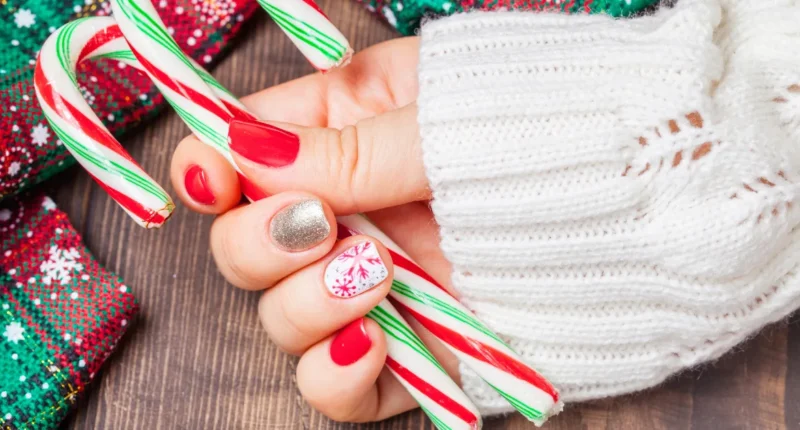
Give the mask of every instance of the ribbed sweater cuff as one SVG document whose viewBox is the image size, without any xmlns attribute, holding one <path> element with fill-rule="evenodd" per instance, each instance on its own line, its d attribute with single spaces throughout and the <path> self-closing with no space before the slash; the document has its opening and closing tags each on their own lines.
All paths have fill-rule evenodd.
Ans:
<svg viewBox="0 0 800 430">
<path fill-rule="evenodd" d="M 564 222 L 569 222 L 582 240 L 597 232 L 579 229 L 587 222 L 605 219 L 612 229 L 616 215 L 632 211 L 648 184 L 624 177 L 640 147 L 645 125 L 662 122 L 665 107 L 684 106 L 706 107 L 712 81 L 719 78 L 723 65 L 721 54 L 711 41 L 721 15 L 717 1 L 682 0 L 676 8 L 634 20 L 615 20 L 602 16 L 573 16 L 511 12 L 473 12 L 426 23 L 421 31 L 419 118 L 425 167 L 433 192 L 432 209 L 441 228 L 443 251 L 454 267 L 453 280 L 468 306 L 472 299 L 486 301 L 485 292 L 470 288 L 477 283 L 470 270 L 524 267 L 528 264 L 555 265 L 568 264 L 575 254 L 569 233 L 558 238 Z M 467 369 L 462 369 L 465 389 L 486 415 L 510 410 L 510 406 Z M 607 254 L 620 244 L 609 244 Z M 591 254 L 579 257 L 591 261 Z"/>
</svg>

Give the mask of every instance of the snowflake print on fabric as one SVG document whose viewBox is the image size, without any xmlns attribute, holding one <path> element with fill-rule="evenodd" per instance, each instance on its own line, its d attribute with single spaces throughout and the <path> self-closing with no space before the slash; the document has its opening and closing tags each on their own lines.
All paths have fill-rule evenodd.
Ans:
<svg viewBox="0 0 800 430">
<path fill-rule="evenodd" d="M 38 146 L 41 146 L 47 143 L 50 137 L 49 128 L 44 124 L 40 123 L 33 127 L 31 131 L 31 139 L 32 143 Z"/>
<path fill-rule="evenodd" d="M 105 1 L 101 3 L 97 11 L 97 15 L 100 16 L 110 16 L 113 14 L 110 1 Z"/>
<path fill-rule="evenodd" d="M 4 330 L 3 335 L 9 342 L 17 343 L 25 338 L 24 337 L 23 334 L 25 330 L 19 322 L 11 322 L 10 324 L 6 325 Z"/>
<path fill-rule="evenodd" d="M 29 148 L 22 146 L 7 147 L 4 151 L 0 153 L 0 178 L 2 178 L 2 185 L 8 187 L 12 186 L 17 187 L 25 185 L 26 181 L 29 176 L 29 170 L 33 160 Z"/>
<path fill-rule="evenodd" d="M 52 211 L 52 210 L 56 208 L 56 205 L 54 201 L 49 197 L 45 196 L 42 201 L 42 206 L 46 212 Z"/>
<path fill-rule="evenodd" d="M 201 13 L 200 20 L 210 24 L 215 24 L 220 26 L 224 26 L 231 22 L 233 15 L 236 11 L 237 6 L 237 2 L 233 0 L 192 0 L 195 10 Z"/>
<path fill-rule="evenodd" d="M 8 174 L 11 176 L 16 176 L 19 171 L 21 166 L 19 162 L 15 161 L 10 164 L 10 165 L 8 169 Z"/>
<path fill-rule="evenodd" d="M 110 0 L 37 1 L 25 0 L 0 0 L 0 107 L 0 158 L 5 157 L 0 163 L 0 198 L 14 194 L 46 179 L 74 164 L 74 159 L 49 128 L 36 98 L 33 85 L 36 55 L 48 36 L 70 20 L 83 17 L 112 15 Z M 135 68 L 122 68 L 116 60 L 101 59 L 82 63 L 77 68 L 76 79 L 90 105 L 113 134 L 117 137 L 144 121 L 155 117 L 158 108 L 164 108 L 166 99 L 155 89 L 151 80 Z M 260 9 L 256 0 L 152 0 L 161 18 L 184 52 L 202 64 L 212 64 L 246 19 Z M 27 153 L 11 151 L 15 148 L 27 148 Z M 10 165 L 18 162 L 19 168 Z"/>
<path fill-rule="evenodd" d="M 40 269 L 45 275 L 41 281 L 46 285 L 51 285 L 52 281 L 57 281 L 62 285 L 68 285 L 72 279 L 72 275 L 83 270 L 83 264 L 79 263 L 80 255 L 76 248 L 71 248 L 64 250 L 60 249 L 56 246 L 51 246 L 49 252 L 49 259 L 41 264 Z"/>
<path fill-rule="evenodd" d="M 358 244 L 346 250 L 334 259 L 325 270 L 324 280 L 327 287 L 332 294 L 338 297 L 351 297 L 362 293 L 374 287 L 388 277 L 388 271 L 379 254 L 375 245 L 371 242 L 367 241 Z"/>
<path fill-rule="evenodd" d="M 35 24 L 36 16 L 28 9 L 19 9 L 14 15 L 14 21 L 17 27 L 22 28 L 29 28 Z"/>
</svg>

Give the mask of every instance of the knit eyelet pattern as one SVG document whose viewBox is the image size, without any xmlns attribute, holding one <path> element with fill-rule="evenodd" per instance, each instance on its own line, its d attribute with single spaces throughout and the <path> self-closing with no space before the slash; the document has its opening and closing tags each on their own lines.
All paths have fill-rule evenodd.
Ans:
<svg viewBox="0 0 800 430">
<path fill-rule="evenodd" d="M 632 392 L 654 386 L 682 369 L 716 358 L 767 324 L 781 319 L 800 306 L 800 228 L 800 30 L 800 0 L 680 0 L 677 5 L 637 19 L 508 12 L 473 12 L 430 22 L 421 31 L 419 119 L 424 161 L 433 192 L 432 209 L 441 228 L 441 247 L 453 267 L 452 280 L 467 306 L 558 387 L 565 401 L 579 401 Z M 510 407 L 467 368 L 461 367 L 464 388 L 485 414 L 509 411 Z"/>
</svg>

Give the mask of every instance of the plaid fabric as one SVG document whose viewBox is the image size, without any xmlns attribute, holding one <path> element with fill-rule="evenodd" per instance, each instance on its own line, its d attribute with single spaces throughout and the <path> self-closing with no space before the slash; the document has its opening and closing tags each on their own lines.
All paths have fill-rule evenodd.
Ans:
<svg viewBox="0 0 800 430">
<path fill-rule="evenodd" d="M 55 428 L 113 349 L 135 315 L 137 304 L 122 280 L 102 268 L 82 245 L 79 236 L 49 198 L 42 196 L 20 196 L 3 199 L 0 203 L 0 240 L 2 244 L 0 267 L 0 429 L 32 429 Z M 0 0 L 0 107 L 0 197 L 12 195 L 57 173 L 73 163 L 73 159 L 48 128 L 35 97 L 32 82 L 35 56 L 48 35 L 58 27 L 78 17 L 110 14 L 110 4 L 105 0 L 96 1 L 32 0 L 26 1 Z M 165 101 L 147 78 L 136 71 L 108 59 L 80 65 L 78 76 L 85 97 L 113 133 L 119 135 L 157 113 Z M 258 7 L 255 0 L 161 0 L 155 3 L 172 34 L 187 53 L 206 66 L 212 64 L 244 21 Z"/>
<path fill-rule="evenodd" d="M 404 35 L 412 35 L 418 29 L 421 19 L 426 16 L 436 16 L 447 15 L 458 12 L 473 10 L 494 10 L 503 8 L 521 10 L 546 11 L 557 11 L 569 13 L 605 13 L 615 16 L 628 16 L 636 13 L 658 2 L 660 0 L 361 0 L 369 9 L 378 14 L 388 23 Z"/>
<path fill-rule="evenodd" d="M 70 166 L 75 161 L 50 130 L 36 101 L 32 79 L 36 56 L 42 44 L 52 31 L 74 18 L 111 14 L 110 3 L 106 0 L 0 0 L 0 107 L 0 173 L 0 198 L 42 181 Z M 117 136 L 156 114 L 164 104 L 163 97 L 145 75 L 110 59 L 83 63 L 79 66 L 78 79 L 85 97 L 112 133 Z M 162 18 L 182 48 L 202 65 L 210 66 L 229 40 L 257 7 L 256 0 L 155 0 L 155 4 Z"/>
<path fill-rule="evenodd" d="M 110 353 L 134 316 L 137 306 L 133 297 L 120 279 L 104 270 L 82 245 L 80 237 L 70 225 L 65 214 L 58 210 L 50 197 L 36 196 L 29 198 L 6 198 L 0 206 L 0 232 L 2 236 L 3 262 L 0 275 L 0 424 L 5 428 L 51 428 L 59 422 Z"/>
</svg>

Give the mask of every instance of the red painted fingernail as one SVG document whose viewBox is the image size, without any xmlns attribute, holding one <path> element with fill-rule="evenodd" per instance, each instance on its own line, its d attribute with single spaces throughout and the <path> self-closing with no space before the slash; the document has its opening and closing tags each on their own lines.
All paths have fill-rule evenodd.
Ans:
<svg viewBox="0 0 800 430">
<path fill-rule="evenodd" d="M 235 119 L 230 121 L 228 137 L 230 148 L 246 159 L 265 166 L 276 168 L 291 165 L 297 157 L 300 144 L 299 137 L 295 134 L 262 122 Z"/>
<path fill-rule="evenodd" d="M 344 327 L 334 338 L 330 348 L 330 354 L 333 362 L 341 366 L 347 366 L 356 362 L 366 354 L 371 347 L 372 342 L 366 331 L 365 324 L 365 318 L 361 317 Z"/>
<path fill-rule="evenodd" d="M 184 186 L 187 192 L 192 199 L 197 202 L 206 205 L 210 205 L 214 204 L 216 200 L 208 185 L 206 175 L 203 169 L 197 165 L 191 165 L 185 174 Z"/>
</svg>

